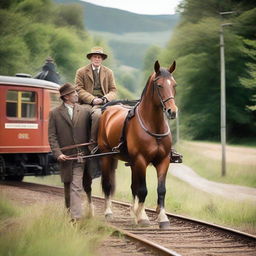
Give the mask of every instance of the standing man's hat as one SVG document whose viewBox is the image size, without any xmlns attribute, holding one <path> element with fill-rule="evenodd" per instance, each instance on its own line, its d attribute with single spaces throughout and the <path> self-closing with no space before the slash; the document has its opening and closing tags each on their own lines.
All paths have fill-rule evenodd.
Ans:
<svg viewBox="0 0 256 256">
<path fill-rule="evenodd" d="M 106 56 L 108 55 L 103 52 L 103 48 L 101 47 L 93 47 L 91 50 L 91 52 L 87 54 L 87 58 L 90 59 L 92 55 L 97 54 L 97 55 L 101 55 L 104 61 L 108 56 Z"/>
<path fill-rule="evenodd" d="M 64 84 L 59 88 L 59 92 L 61 97 L 69 94 L 75 91 L 76 91 L 74 86 L 70 83 L 66 83 Z"/>
</svg>

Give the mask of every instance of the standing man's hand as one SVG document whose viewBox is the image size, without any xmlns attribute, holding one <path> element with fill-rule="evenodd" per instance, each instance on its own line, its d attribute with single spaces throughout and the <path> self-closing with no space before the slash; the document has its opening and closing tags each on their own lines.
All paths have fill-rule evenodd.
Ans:
<svg viewBox="0 0 256 256">
<path fill-rule="evenodd" d="M 94 98 L 94 100 L 92 102 L 93 105 L 102 105 L 104 103 L 102 99 L 100 98 Z"/>
<path fill-rule="evenodd" d="M 62 154 L 60 155 L 59 156 L 57 160 L 60 161 L 66 161 L 68 159 L 66 155 Z"/>
</svg>

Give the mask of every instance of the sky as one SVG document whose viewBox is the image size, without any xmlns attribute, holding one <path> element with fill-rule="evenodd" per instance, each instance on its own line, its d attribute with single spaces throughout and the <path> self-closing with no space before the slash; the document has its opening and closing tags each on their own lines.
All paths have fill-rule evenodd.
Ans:
<svg viewBox="0 0 256 256">
<path fill-rule="evenodd" d="M 181 1 L 182 0 L 81 0 L 83 1 L 102 6 L 107 7 L 115 8 L 124 10 L 140 14 L 148 14 L 152 15 L 165 14 L 173 14 L 175 13 L 175 9 L 177 6 Z"/>
</svg>

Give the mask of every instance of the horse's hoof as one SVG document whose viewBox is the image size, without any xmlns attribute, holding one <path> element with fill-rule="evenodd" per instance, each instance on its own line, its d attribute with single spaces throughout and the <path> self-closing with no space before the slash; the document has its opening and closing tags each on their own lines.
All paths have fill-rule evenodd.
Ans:
<svg viewBox="0 0 256 256">
<path fill-rule="evenodd" d="M 107 213 L 109 214 L 105 214 L 105 218 L 108 222 L 109 221 L 113 220 L 113 214 L 111 213 Z"/>
<path fill-rule="evenodd" d="M 170 222 L 169 221 L 165 221 L 163 222 L 159 222 L 159 228 L 162 229 L 169 229 L 170 227 Z"/>
<path fill-rule="evenodd" d="M 144 227 L 150 226 L 150 221 L 146 219 L 141 219 L 143 220 L 139 220 L 138 223 L 139 226 Z"/>
</svg>

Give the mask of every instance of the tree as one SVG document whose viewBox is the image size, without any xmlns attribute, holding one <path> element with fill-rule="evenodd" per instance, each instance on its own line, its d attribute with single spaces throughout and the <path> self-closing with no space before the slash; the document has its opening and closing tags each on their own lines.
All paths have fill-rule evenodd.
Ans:
<svg viewBox="0 0 256 256">
<path fill-rule="evenodd" d="M 81 30 L 84 29 L 83 18 L 83 13 L 82 9 L 79 4 L 71 4 L 67 5 L 63 4 L 61 5 L 59 5 L 57 11 L 58 15 L 55 16 L 56 20 L 55 19 L 55 24 L 59 26 L 72 26 L 76 28 Z"/>
<path fill-rule="evenodd" d="M 1 62 L 0 73 L 3 75 L 13 75 L 18 72 L 25 72 L 33 75 L 38 72 L 48 56 L 53 56 L 60 72 L 63 77 L 62 81 L 68 81 L 73 82 L 75 74 L 75 70 L 84 63 L 85 57 L 85 52 L 89 51 L 94 43 L 92 38 L 88 34 L 81 26 L 83 22 L 82 17 L 82 11 L 79 10 L 77 15 L 74 19 L 74 13 L 72 7 L 69 14 L 67 5 L 64 12 L 62 7 L 60 7 L 49 0 L 28 0 L 18 1 L 12 1 L 11 5 L 5 5 L 6 9 L 0 9 L 0 34 L 1 38 L 0 45 L 0 52 Z M 57 25 L 55 20 L 59 19 L 64 20 L 62 24 Z M 57 16 L 62 13 L 61 17 Z"/>
<path fill-rule="evenodd" d="M 253 106 L 255 103 L 255 64 L 255 57 L 256 47 L 251 40 L 255 34 L 255 27 L 253 24 L 253 16 L 255 10 L 250 10 L 250 3 L 247 5 L 241 1 L 220 2 L 216 0 L 207 1 L 207 4 L 198 0 L 184 0 L 180 7 L 182 18 L 182 22 L 177 28 L 167 46 L 167 49 L 161 52 L 160 60 L 163 60 L 165 64 L 169 64 L 170 59 L 174 58 L 177 62 L 177 68 L 175 74 L 175 78 L 180 85 L 177 89 L 178 93 L 177 101 L 181 113 L 180 117 L 183 130 L 189 138 L 205 140 L 219 139 L 220 115 L 220 68 L 219 45 L 219 29 L 221 23 L 230 22 L 227 20 L 221 20 L 218 16 L 220 11 L 240 10 L 235 17 L 231 17 L 234 24 L 234 28 L 225 28 L 226 83 L 228 140 L 243 136 L 255 136 L 255 110 Z M 242 30 L 243 24 L 246 24 L 246 29 Z"/>
</svg>

